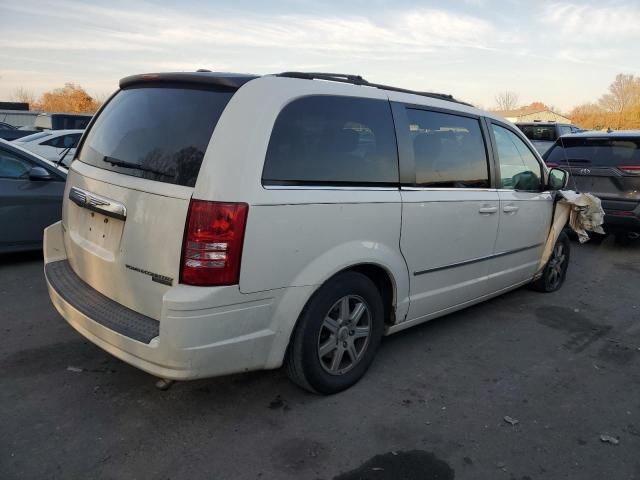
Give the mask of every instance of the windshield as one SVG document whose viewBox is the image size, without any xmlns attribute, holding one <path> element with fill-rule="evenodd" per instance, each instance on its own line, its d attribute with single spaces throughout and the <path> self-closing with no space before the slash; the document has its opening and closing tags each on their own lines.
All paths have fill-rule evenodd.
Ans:
<svg viewBox="0 0 640 480">
<path fill-rule="evenodd" d="M 194 186 L 206 148 L 219 118 L 234 92 L 210 88 L 170 87 L 146 87 L 123 89 L 107 104 L 90 129 L 78 155 L 79 160 L 97 167 L 128 175 L 162 182 L 190 186 Z"/>
</svg>

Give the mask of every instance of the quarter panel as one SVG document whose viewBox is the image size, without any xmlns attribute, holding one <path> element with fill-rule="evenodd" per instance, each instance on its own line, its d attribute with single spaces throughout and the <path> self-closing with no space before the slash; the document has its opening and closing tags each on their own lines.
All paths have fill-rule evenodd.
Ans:
<svg viewBox="0 0 640 480">
<path fill-rule="evenodd" d="M 269 76 L 265 76 L 248 82 L 237 91 L 231 99 L 220 118 L 206 152 L 194 191 L 194 198 L 210 200 L 255 203 L 280 203 L 288 201 L 291 195 L 264 188 L 261 181 L 266 152 L 276 118 L 284 106 L 301 97 L 312 95 L 327 95 L 350 96 L 387 100 L 387 92 L 378 89 L 357 87 L 351 85 L 334 82 L 325 82 Z M 335 201 L 329 193 L 325 198 L 331 201 Z"/>
<path fill-rule="evenodd" d="M 350 266 L 366 263 L 379 265 L 390 273 L 396 289 L 398 319 L 403 317 L 408 303 L 408 277 L 406 265 L 399 249 L 401 214 L 400 195 L 398 191 L 375 191 L 378 202 L 346 202 L 347 198 L 356 199 L 359 192 L 334 192 L 334 197 L 341 197 L 346 200 L 340 203 L 312 203 L 264 205 L 251 205 L 244 245 L 239 289 L 244 293 L 294 286 L 320 285 L 334 274 Z M 313 198 L 315 191 L 289 192 L 292 197 L 302 195 Z M 320 192 L 319 197 L 326 198 L 326 192 Z"/>
</svg>

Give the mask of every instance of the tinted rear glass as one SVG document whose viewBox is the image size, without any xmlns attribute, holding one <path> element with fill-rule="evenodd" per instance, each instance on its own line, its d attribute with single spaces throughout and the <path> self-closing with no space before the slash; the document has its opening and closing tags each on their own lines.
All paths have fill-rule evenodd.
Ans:
<svg viewBox="0 0 640 480">
<path fill-rule="evenodd" d="M 557 137 L 556 132 L 556 125 L 548 126 L 539 126 L 521 125 L 517 125 L 518 127 L 525 135 L 529 140 L 542 141 L 555 141 Z"/>
<path fill-rule="evenodd" d="M 574 138 L 561 138 L 545 155 L 545 161 L 570 166 L 574 162 L 576 166 L 585 165 L 607 167 L 625 165 L 640 165 L 640 135 L 639 137 L 617 138 L 582 137 Z"/>
<path fill-rule="evenodd" d="M 263 184 L 334 184 L 338 185 L 353 184 L 398 184 L 397 148 L 389 101 L 362 98 L 331 96 L 310 96 L 293 101 L 282 110 L 275 123 L 267 152 L 263 173 Z"/>
<path fill-rule="evenodd" d="M 218 120 L 234 92 L 226 90 L 201 89 L 191 88 L 143 87 L 122 90 L 107 104 L 90 129 L 78 155 L 79 160 L 97 167 L 129 175 L 162 182 L 194 187 L 204 154 Z"/>
<path fill-rule="evenodd" d="M 451 188 L 486 188 L 490 187 L 487 159 L 484 141 L 479 121 L 475 119 L 451 114 L 413 109 L 407 109 L 409 124 L 409 132 L 414 151 L 416 184 L 426 187 Z"/>
</svg>

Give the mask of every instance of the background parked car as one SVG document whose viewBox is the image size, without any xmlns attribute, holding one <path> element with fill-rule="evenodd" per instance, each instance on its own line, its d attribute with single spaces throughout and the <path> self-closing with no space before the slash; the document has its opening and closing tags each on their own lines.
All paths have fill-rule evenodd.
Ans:
<svg viewBox="0 0 640 480">
<path fill-rule="evenodd" d="M 553 122 L 534 122 L 526 123 L 522 122 L 515 124 L 532 143 L 541 155 L 545 153 L 554 143 L 560 136 L 581 131 L 577 126 L 569 124 L 565 124 Z"/>
<path fill-rule="evenodd" d="M 582 192 L 589 192 L 601 198 L 606 215 L 604 228 L 608 232 L 615 233 L 617 238 L 622 241 L 640 237 L 640 131 L 620 131 L 611 133 L 601 132 L 588 132 L 564 136 L 556 141 L 543 157 L 548 166 L 553 167 L 559 166 L 571 173 L 569 187 Z"/>
<path fill-rule="evenodd" d="M 32 134 L 15 140 L 14 142 L 20 146 L 49 160 L 54 163 L 66 167 L 70 164 L 74 156 L 77 144 L 84 130 L 50 130 Z"/>
<path fill-rule="evenodd" d="M 34 127 L 37 130 L 50 130 L 73 129 L 85 129 L 93 115 L 87 114 L 54 113 L 42 113 L 35 118 Z"/>
<path fill-rule="evenodd" d="M 0 139 L 0 253 L 37 249 L 41 248 L 44 228 L 61 218 L 61 207 L 66 177 L 65 171 L 57 167 L 47 160 L 6 141 Z"/>
<path fill-rule="evenodd" d="M 92 118 L 91 114 L 55 113 L 19 112 L 10 112 L 10 118 L 14 118 L 18 115 L 29 115 L 29 124 L 20 124 L 12 120 L 5 119 L 4 122 L 19 128 L 15 129 L 0 129 L 0 139 L 12 140 L 33 134 L 39 131 L 52 130 L 75 129 L 84 129 Z M 0 121 L 3 121 L 1 116 Z"/>
</svg>

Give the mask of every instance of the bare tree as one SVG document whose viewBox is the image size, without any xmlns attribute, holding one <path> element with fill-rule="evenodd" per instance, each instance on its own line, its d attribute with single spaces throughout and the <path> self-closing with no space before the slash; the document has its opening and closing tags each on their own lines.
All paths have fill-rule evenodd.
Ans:
<svg viewBox="0 0 640 480">
<path fill-rule="evenodd" d="M 519 97 L 517 93 L 510 91 L 505 91 L 500 93 L 495 96 L 495 100 L 498 110 L 503 111 L 514 110 L 517 106 Z"/>
<path fill-rule="evenodd" d="M 101 92 L 95 93 L 92 96 L 92 97 L 97 105 L 98 108 L 102 106 L 109 98 L 112 94 L 110 93 L 102 91 Z"/>
<path fill-rule="evenodd" d="M 621 128 L 626 111 L 631 107 L 640 103 L 640 78 L 636 78 L 632 75 L 618 74 L 613 82 L 609 87 L 609 92 L 601 97 L 597 103 L 605 110 L 617 114 L 617 128 Z"/>
<path fill-rule="evenodd" d="M 30 106 L 32 108 L 36 102 L 36 96 L 34 92 L 23 87 L 18 87 L 13 91 L 12 96 L 13 99 L 18 102 L 28 103 Z"/>
</svg>

